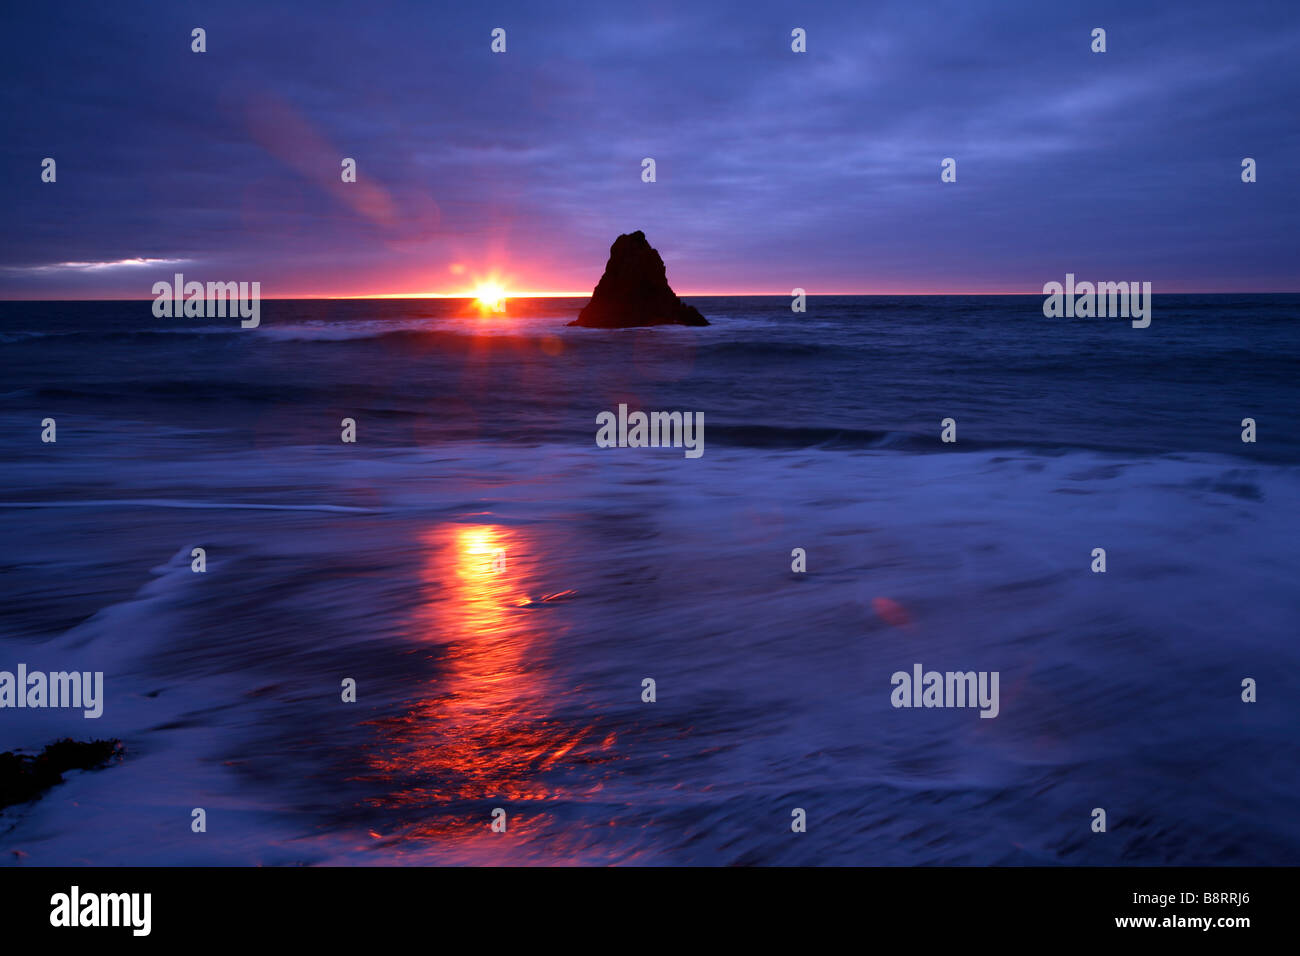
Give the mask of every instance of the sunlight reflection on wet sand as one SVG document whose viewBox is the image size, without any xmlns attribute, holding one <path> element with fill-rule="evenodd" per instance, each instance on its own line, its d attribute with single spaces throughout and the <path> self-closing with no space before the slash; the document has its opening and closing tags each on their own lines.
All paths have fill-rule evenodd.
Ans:
<svg viewBox="0 0 1300 956">
<path fill-rule="evenodd" d="M 387 840 L 462 843 L 500 837 L 490 830 L 490 810 L 501 805 L 508 813 L 508 832 L 523 836 L 544 827 L 550 818 L 539 806 L 518 806 L 591 795 L 603 787 L 599 780 L 556 782 L 569 770 L 611 760 L 616 735 L 554 716 L 559 702 L 570 690 L 557 682 L 547 667 L 552 642 L 563 636 L 563 628 L 536 586 L 540 548 L 535 536 L 522 529 L 497 525 L 446 525 L 432 529 L 420 538 L 426 554 L 422 575 L 430 595 L 409 623 L 412 640 L 439 645 L 438 672 L 427 693 L 402 716 L 376 722 L 385 732 L 367 762 L 381 779 L 398 787 L 379 803 L 404 821 L 400 833 L 370 835 Z"/>
</svg>

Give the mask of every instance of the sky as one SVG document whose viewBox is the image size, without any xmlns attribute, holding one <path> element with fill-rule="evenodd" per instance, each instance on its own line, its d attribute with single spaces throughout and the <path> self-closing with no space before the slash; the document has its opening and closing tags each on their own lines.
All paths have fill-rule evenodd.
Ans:
<svg viewBox="0 0 1300 956">
<path fill-rule="evenodd" d="M 517 3 L 168 2 L 7 4 L 0 27 L 0 92 L 6 129 L 0 148 L 0 299 L 150 298 L 156 280 L 259 281 L 263 297 L 464 294 L 493 278 L 509 292 L 590 294 L 617 235 L 641 229 L 662 255 L 678 294 L 1038 293 L 1048 280 L 1151 281 L 1155 292 L 1300 291 L 1296 236 L 1300 231 L 1300 2 L 1277 2 L 849 2 Z M 357 183 L 341 182 L 342 158 L 356 159 Z M 1242 158 L 1257 161 L 1257 183 L 1241 182 Z M 207 52 L 191 52 L 192 28 L 205 29 Z M 806 30 L 806 54 L 791 51 L 792 29 Z M 940 182 L 943 159 L 956 159 L 956 182 Z M 1106 53 L 1091 52 L 1095 27 L 1106 29 Z M 56 182 L 41 182 L 44 158 L 55 159 Z M 642 182 L 643 158 L 655 159 L 656 182 Z M 506 30 L 506 52 L 491 52 L 496 27 Z"/>
</svg>

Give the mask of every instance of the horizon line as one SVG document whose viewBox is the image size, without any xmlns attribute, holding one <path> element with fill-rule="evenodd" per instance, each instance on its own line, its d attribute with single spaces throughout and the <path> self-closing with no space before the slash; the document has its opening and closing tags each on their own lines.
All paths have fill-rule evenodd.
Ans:
<svg viewBox="0 0 1300 956">
<path fill-rule="evenodd" d="M 259 301 L 317 301 L 404 300 L 439 299 L 475 301 L 479 298 L 472 294 L 418 293 L 382 293 L 351 295 L 290 295 L 260 296 Z M 1047 293 L 1019 291 L 945 291 L 870 292 L 852 291 L 804 292 L 806 298 L 829 297 L 925 297 L 948 296 L 974 297 L 989 296 L 1014 296 L 1041 297 Z M 34 302 L 123 301 L 155 302 L 157 296 L 83 296 L 72 298 L 24 297 L 14 298 L 0 298 L 0 302 Z M 1271 289 L 1267 290 L 1191 290 L 1159 293 L 1153 290 L 1152 295 L 1273 295 L 1300 294 L 1300 289 Z M 792 292 L 686 292 L 676 293 L 679 298 L 792 298 Z M 505 294 L 505 300 L 549 298 L 591 299 L 593 292 L 530 292 Z"/>
</svg>

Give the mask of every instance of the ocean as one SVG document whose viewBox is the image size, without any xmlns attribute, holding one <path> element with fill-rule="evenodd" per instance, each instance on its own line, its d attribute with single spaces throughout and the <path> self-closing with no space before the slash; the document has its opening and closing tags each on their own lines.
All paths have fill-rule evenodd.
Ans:
<svg viewBox="0 0 1300 956">
<path fill-rule="evenodd" d="M 149 302 L 0 302 L 0 670 L 104 672 L 103 716 L 58 709 L 0 709 L 0 749 L 34 753 L 57 738 L 120 738 L 124 755 L 104 770 L 73 773 L 37 801 L 0 810 L 0 861 L 8 865 L 346 864 L 1297 865 L 1300 519 L 1300 295 L 1156 295 L 1149 329 L 1118 319 L 1043 317 L 1041 296 L 811 297 L 802 315 L 783 297 L 687 297 L 713 325 L 612 331 L 567 327 L 584 299 L 513 299 L 503 315 L 478 315 L 461 300 L 264 300 L 257 330 L 230 319 L 155 319 Z M 705 449 L 596 447 L 597 415 L 619 408 L 703 414 Z M 967 707 L 894 707 L 892 675 L 927 670 L 1000 674 L 998 716 Z M 1256 420 L 1257 441 L 1242 442 L 1243 418 Z"/>
</svg>

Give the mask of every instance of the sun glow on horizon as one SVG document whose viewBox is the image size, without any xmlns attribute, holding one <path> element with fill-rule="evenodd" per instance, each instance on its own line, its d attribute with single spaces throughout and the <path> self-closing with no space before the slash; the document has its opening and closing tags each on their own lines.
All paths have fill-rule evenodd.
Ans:
<svg viewBox="0 0 1300 956">
<path fill-rule="evenodd" d="M 508 296 L 504 288 L 498 283 L 489 281 L 479 284 L 474 291 L 475 302 L 481 311 L 504 312 Z"/>
</svg>

